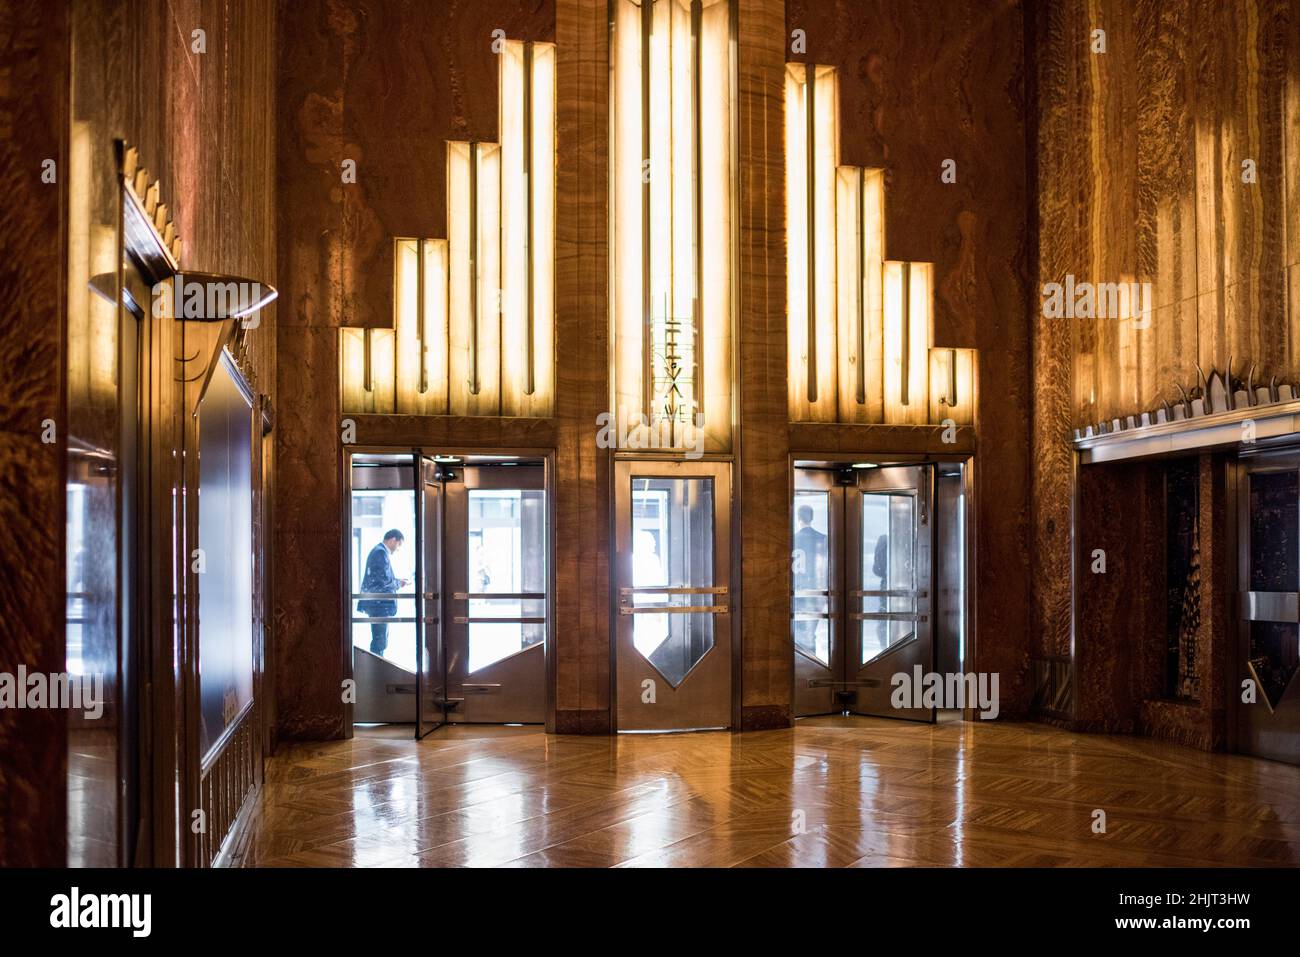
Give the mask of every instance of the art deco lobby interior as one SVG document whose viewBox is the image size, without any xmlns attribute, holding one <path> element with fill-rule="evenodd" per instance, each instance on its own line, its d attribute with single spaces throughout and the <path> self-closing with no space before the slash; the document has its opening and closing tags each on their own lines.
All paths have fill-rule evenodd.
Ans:
<svg viewBox="0 0 1300 957">
<path fill-rule="evenodd" d="M 1300 3 L 1274 0 L 0 0 L 0 302 L 0 864 L 9 867 L 1288 867 L 1300 861 Z"/>
</svg>

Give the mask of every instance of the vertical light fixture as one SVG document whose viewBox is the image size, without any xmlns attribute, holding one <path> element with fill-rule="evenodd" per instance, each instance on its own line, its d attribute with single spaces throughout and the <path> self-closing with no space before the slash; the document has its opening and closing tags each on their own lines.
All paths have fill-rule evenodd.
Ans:
<svg viewBox="0 0 1300 957">
<path fill-rule="evenodd" d="M 395 241 L 394 260 L 395 267 L 394 282 L 397 411 L 402 414 L 447 414 L 448 322 L 447 311 L 448 245 L 446 240 L 402 238 Z"/>
<path fill-rule="evenodd" d="M 949 419 L 957 425 L 970 425 L 974 423 L 975 398 L 975 350 L 935 347 L 930 350 L 930 423 L 942 423 Z"/>
<path fill-rule="evenodd" d="M 526 41 L 507 41 L 502 53 L 499 126 L 501 141 L 501 365 L 502 369 L 501 404 L 503 415 L 550 415 L 553 393 L 554 303 L 555 127 L 555 44 Z"/>
<path fill-rule="evenodd" d="M 501 374 L 501 149 L 499 145 L 480 142 L 453 142 L 448 145 L 449 302 L 450 320 L 449 392 L 451 408 L 456 415 L 500 415 Z"/>
<path fill-rule="evenodd" d="M 837 203 L 836 234 L 838 373 L 838 419 L 842 422 L 883 422 L 883 310 L 884 200 L 883 170 L 844 166 L 836 170 Z"/>
<path fill-rule="evenodd" d="M 891 262 L 884 263 L 884 400 L 885 422 L 891 424 L 926 424 L 929 414 L 929 356 L 932 306 L 931 297 L 932 264 L 927 263 Z"/>
<path fill-rule="evenodd" d="M 835 68 L 808 63 L 787 63 L 785 87 L 786 116 L 787 284 L 788 343 L 791 366 L 790 401 L 793 418 L 804 421 L 835 421 L 837 409 L 837 277 L 836 248 L 838 175 L 838 84 Z"/>
<path fill-rule="evenodd" d="M 734 0 L 611 0 L 611 263 L 614 401 L 620 417 L 640 416 L 645 425 L 632 441 L 644 447 L 681 445 L 692 434 L 695 415 L 703 411 L 709 436 L 724 447 L 730 436 L 730 360 L 733 314 L 734 182 Z"/>
</svg>

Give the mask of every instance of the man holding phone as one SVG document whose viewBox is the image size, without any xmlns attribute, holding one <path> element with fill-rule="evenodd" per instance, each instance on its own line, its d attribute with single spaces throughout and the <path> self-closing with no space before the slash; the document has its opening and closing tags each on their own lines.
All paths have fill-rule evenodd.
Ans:
<svg viewBox="0 0 1300 957">
<path fill-rule="evenodd" d="M 404 544 L 404 534 L 396 528 L 387 530 L 382 541 L 374 546 L 368 556 L 361 586 L 362 593 L 374 594 L 378 593 L 389 594 L 396 593 L 408 584 L 410 580 L 395 578 L 390 557 Z M 372 618 L 395 617 L 397 612 L 397 601 L 390 599 L 363 599 L 358 604 L 358 610 Z M 388 622 L 373 622 L 371 626 L 372 634 L 370 649 L 376 655 L 383 656 L 387 646 Z"/>
</svg>

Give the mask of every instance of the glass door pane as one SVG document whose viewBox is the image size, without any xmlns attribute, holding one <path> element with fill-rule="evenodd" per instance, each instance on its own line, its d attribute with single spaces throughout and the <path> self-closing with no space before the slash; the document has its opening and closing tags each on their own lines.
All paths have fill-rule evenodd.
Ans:
<svg viewBox="0 0 1300 957">
<path fill-rule="evenodd" d="M 797 649 L 825 665 L 830 665 L 831 624 L 830 620 L 829 493 L 825 491 L 797 490 L 794 496 L 792 539 L 793 617 L 793 638 Z"/>
<path fill-rule="evenodd" d="M 695 609 L 714 604 L 709 594 L 700 592 L 714 587 L 713 520 L 713 480 L 706 477 L 678 478 L 635 477 L 631 479 L 632 526 L 632 607 L 665 608 L 663 613 L 634 613 L 632 642 L 636 650 L 675 688 L 714 645 L 713 614 L 709 611 L 672 612 L 671 608 Z M 662 586 L 663 591 L 647 590 Z"/>
<path fill-rule="evenodd" d="M 545 640 L 545 597 L 547 568 L 545 550 L 545 491 L 538 489 L 477 488 L 469 490 L 466 550 L 469 579 L 468 623 L 468 670 L 471 674 Z M 500 617 L 503 621 L 483 621 Z"/>
<path fill-rule="evenodd" d="M 859 587 L 863 592 L 863 612 L 869 614 L 916 614 L 915 550 L 916 546 L 916 496 L 907 492 L 865 492 L 861 500 L 861 579 Z M 861 620 L 861 663 L 866 663 L 894 646 L 915 636 L 917 620 L 906 618 L 885 619 Z"/>
<path fill-rule="evenodd" d="M 354 647 L 363 649 L 414 676 L 417 670 L 416 632 L 413 545 L 416 522 L 414 497 L 410 484 L 408 463 L 405 488 L 354 488 L 352 496 L 352 518 L 351 541 L 352 634 Z"/>
</svg>

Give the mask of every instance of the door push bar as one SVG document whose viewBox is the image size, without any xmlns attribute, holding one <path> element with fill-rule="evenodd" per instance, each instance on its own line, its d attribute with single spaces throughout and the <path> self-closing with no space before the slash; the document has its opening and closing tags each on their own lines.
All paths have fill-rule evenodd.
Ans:
<svg viewBox="0 0 1300 957">
<path fill-rule="evenodd" d="M 675 605 L 667 604 L 633 605 L 629 603 L 635 594 L 674 595 L 708 595 L 727 596 L 728 588 L 724 586 L 694 587 L 678 586 L 632 586 L 620 588 L 619 614 L 626 615 L 651 613 L 664 614 L 682 614 L 697 613 L 724 614 L 729 612 L 729 604 L 693 605 Z"/>
<path fill-rule="evenodd" d="M 454 592 L 452 598 L 458 601 L 495 599 L 508 600 L 545 600 L 548 596 L 543 592 Z"/>
<path fill-rule="evenodd" d="M 545 617 L 530 617 L 454 616 L 452 620 L 456 625 L 501 623 L 518 624 L 545 624 L 547 620 Z"/>
<path fill-rule="evenodd" d="M 924 614 L 917 614 L 910 612 L 856 612 L 849 615 L 850 619 L 855 620 L 894 621 L 919 622 L 924 623 L 928 621 L 928 616 Z"/>
<path fill-rule="evenodd" d="M 625 598 L 635 593 L 680 594 L 694 594 L 727 595 L 729 590 L 726 586 L 691 587 L 687 586 L 661 586 L 653 585 L 646 586 L 620 587 L 620 596 Z"/>
</svg>

